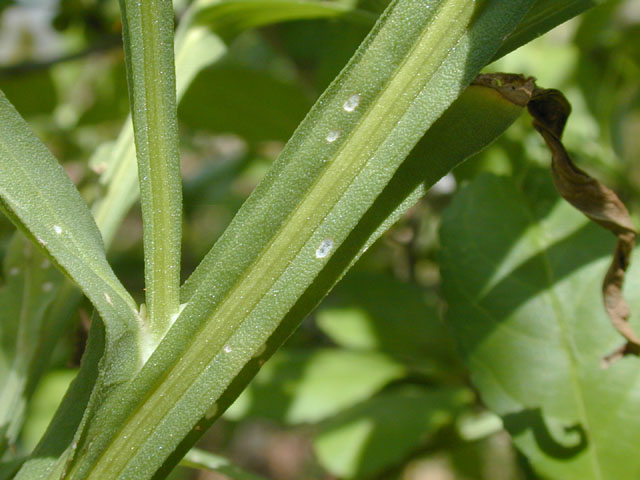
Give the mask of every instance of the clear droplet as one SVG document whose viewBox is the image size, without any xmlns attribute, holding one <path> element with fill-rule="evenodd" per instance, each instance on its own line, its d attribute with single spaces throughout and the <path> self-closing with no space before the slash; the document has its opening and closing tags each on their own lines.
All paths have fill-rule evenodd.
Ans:
<svg viewBox="0 0 640 480">
<path fill-rule="evenodd" d="M 449 173 L 443 177 L 437 182 L 432 186 L 430 192 L 433 194 L 442 195 L 446 195 L 454 193 L 457 187 L 457 183 L 455 178 L 453 174 Z"/>
<path fill-rule="evenodd" d="M 112 300 L 108 293 L 106 292 L 104 292 L 104 297 L 105 299 L 108 304 L 113 306 Z"/>
<path fill-rule="evenodd" d="M 208 419 L 210 419 L 215 416 L 218 412 L 219 408 L 217 403 L 214 403 L 207 411 L 204 416 Z"/>
<path fill-rule="evenodd" d="M 226 345 L 223 347 L 223 351 L 226 353 L 230 353 L 232 352 L 232 348 L 228 345 Z"/>
<path fill-rule="evenodd" d="M 331 252 L 333 248 L 334 243 L 332 239 L 326 239 L 321 242 L 321 243 L 316 250 L 315 254 L 316 258 L 324 258 L 328 256 Z"/>
<path fill-rule="evenodd" d="M 326 139 L 327 142 L 332 143 L 336 141 L 339 137 L 340 135 L 340 131 L 336 130 L 332 130 L 327 134 Z"/>
<path fill-rule="evenodd" d="M 347 112 L 353 112 L 359 105 L 361 98 L 359 94 L 354 94 L 348 98 L 343 105 L 343 109 Z"/>
<path fill-rule="evenodd" d="M 255 358 L 259 357 L 265 353 L 267 348 L 266 344 L 262 344 L 255 352 L 254 351 L 253 358 Z"/>
<path fill-rule="evenodd" d="M 62 233 L 62 227 L 61 227 L 58 225 L 54 225 L 53 228 L 55 233 L 59 235 Z"/>
</svg>

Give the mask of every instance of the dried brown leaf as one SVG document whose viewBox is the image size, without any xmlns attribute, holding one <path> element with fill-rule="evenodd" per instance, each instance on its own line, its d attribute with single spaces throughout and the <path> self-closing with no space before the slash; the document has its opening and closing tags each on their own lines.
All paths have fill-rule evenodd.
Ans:
<svg viewBox="0 0 640 480">
<path fill-rule="evenodd" d="M 614 233 L 618 239 L 612 262 L 603 282 L 602 288 L 605 308 L 613 326 L 627 339 L 627 344 L 606 359 L 607 364 L 614 359 L 625 353 L 638 353 L 640 349 L 640 339 L 628 323 L 629 311 L 627 304 L 622 294 L 622 287 L 626 270 L 636 241 L 637 233 L 626 207 L 613 191 L 575 166 L 561 141 L 562 133 L 571 109 L 569 102 L 559 91 L 536 88 L 527 106 L 530 113 L 534 119 L 533 125 L 542 136 L 552 153 L 552 173 L 554 184 L 562 197 L 593 221 Z"/>
</svg>

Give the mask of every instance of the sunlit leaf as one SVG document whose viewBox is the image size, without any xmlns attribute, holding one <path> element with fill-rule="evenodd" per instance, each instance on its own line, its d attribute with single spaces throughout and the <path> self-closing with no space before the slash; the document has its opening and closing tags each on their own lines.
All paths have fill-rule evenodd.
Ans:
<svg viewBox="0 0 640 480">
<path fill-rule="evenodd" d="M 565 480 L 614 478 L 624 480 L 634 480 L 640 471 L 640 458 L 634 452 L 640 441 L 640 359 L 628 355 L 604 370 L 601 359 L 623 344 L 624 340 L 609 323 L 601 298 L 601 285 L 615 241 L 602 227 L 594 225 L 556 195 L 547 172 L 536 172 L 518 186 L 508 179 L 484 175 L 460 192 L 444 217 L 441 233 L 444 291 L 449 304 L 448 318 L 483 399 L 490 408 L 502 416 L 506 428 L 537 470 L 546 478 Z M 627 278 L 626 290 L 632 313 L 631 322 L 636 326 L 640 323 L 639 270 L 632 267 Z"/>
</svg>

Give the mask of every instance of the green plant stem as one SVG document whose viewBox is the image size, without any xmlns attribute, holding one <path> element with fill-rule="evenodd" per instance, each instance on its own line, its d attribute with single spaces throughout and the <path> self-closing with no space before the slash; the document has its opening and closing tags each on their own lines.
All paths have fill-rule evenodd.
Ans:
<svg viewBox="0 0 640 480">
<path fill-rule="evenodd" d="M 120 0 L 123 19 L 125 52 L 135 140 L 138 162 L 144 234 L 145 279 L 148 328 L 154 345 L 162 337 L 171 324 L 172 315 L 178 312 L 179 302 L 181 221 L 181 184 L 179 164 L 174 57 L 173 50 L 173 14 L 172 3 L 168 0 Z"/>
</svg>

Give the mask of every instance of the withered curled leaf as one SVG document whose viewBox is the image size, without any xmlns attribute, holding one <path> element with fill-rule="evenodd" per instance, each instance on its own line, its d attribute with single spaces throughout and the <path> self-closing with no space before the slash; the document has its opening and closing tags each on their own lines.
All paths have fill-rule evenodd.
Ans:
<svg viewBox="0 0 640 480">
<path fill-rule="evenodd" d="M 605 309 L 613 325 L 626 340 L 626 344 L 603 360 L 605 365 L 622 355 L 630 353 L 640 354 L 640 339 L 628 322 L 630 313 L 622 292 L 624 278 L 637 237 L 637 231 L 631 221 L 628 211 L 616 193 L 574 165 L 561 140 L 563 131 L 571 110 L 570 104 L 560 91 L 552 89 L 543 89 L 536 86 L 534 78 L 516 74 L 498 73 L 478 75 L 472 84 L 494 89 L 506 99 L 518 106 L 527 107 L 534 120 L 533 125 L 542 136 L 552 154 L 552 177 L 557 190 L 563 198 L 593 221 L 615 234 L 618 239 L 612 262 L 604 279 L 602 288 Z"/>
<path fill-rule="evenodd" d="M 629 264 L 631 254 L 636 242 L 637 232 L 632 222 L 628 211 L 616 193 L 575 166 L 560 140 L 571 109 L 570 104 L 560 91 L 535 88 L 527 107 L 534 120 L 533 125 L 542 136 L 552 153 L 552 173 L 554 184 L 562 197 L 593 221 L 614 233 L 618 239 L 612 262 L 605 277 L 602 287 L 605 309 L 614 327 L 623 335 L 627 342 L 623 347 L 605 359 L 605 365 L 622 354 L 640 352 L 640 339 L 627 321 L 630 314 L 627 304 L 622 294 L 622 287 L 626 270 Z"/>
</svg>

